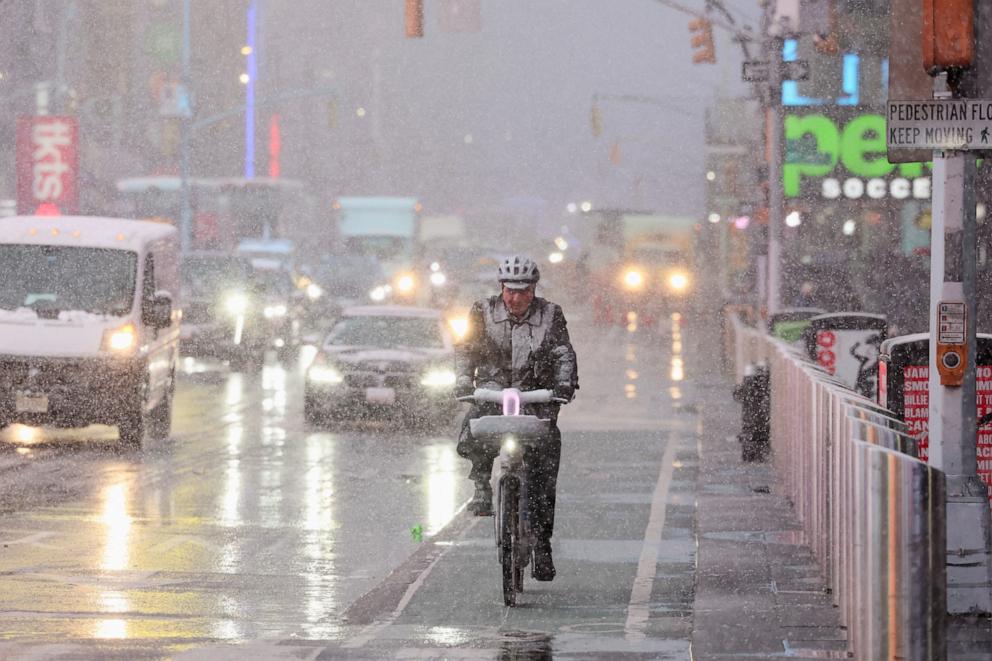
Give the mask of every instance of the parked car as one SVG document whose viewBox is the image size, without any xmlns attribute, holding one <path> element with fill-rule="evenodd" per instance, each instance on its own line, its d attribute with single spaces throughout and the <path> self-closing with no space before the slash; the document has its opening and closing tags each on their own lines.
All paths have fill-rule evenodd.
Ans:
<svg viewBox="0 0 992 661">
<path fill-rule="evenodd" d="M 456 405 L 453 394 L 455 379 L 453 341 L 440 311 L 402 306 L 359 306 L 345 309 L 327 336 L 306 373 L 304 410 L 306 420 L 312 424 L 329 424 L 350 418 L 361 418 L 377 412 L 388 412 L 393 418 L 413 422 L 437 422 L 453 412 Z"/>
<path fill-rule="evenodd" d="M 158 438 L 169 436 L 180 332 L 180 287 L 178 238 L 176 228 L 163 223 L 111 218 L 46 216 L 0 219 L 0 427 L 10 423 L 72 427 L 100 424 L 117 425 L 122 444 L 141 445 L 147 433 Z"/>
</svg>

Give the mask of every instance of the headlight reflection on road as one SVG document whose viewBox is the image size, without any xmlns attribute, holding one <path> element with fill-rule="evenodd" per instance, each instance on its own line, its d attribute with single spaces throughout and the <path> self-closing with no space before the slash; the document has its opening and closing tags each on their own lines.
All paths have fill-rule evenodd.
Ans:
<svg viewBox="0 0 992 661">
<path fill-rule="evenodd" d="M 434 534 L 450 521 L 456 511 L 456 492 L 457 482 L 455 453 L 454 448 L 449 445 L 436 444 L 426 447 L 428 476 L 427 483 L 427 519 L 426 534 Z"/>
<path fill-rule="evenodd" d="M 682 347 L 681 322 L 682 318 L 681 314 L 676 312 L 671 315 L 672 325 L 671 324 L 672 336 L 672 350 L 670 378 L 673 383 L 669 388 L 669 395 L 674 400 L 678 400 L 682 398 L 682 392 L 679 386 L 675 384 L 684 380 L 685 376 L 683 359 L 681 355 Z"/>
<path fill-rule="evenodd" d="M 259 514 L 262 525 L 275 527 L 285 525 L 282 509 L 288 486 L 285 479 L 284 445 L 287 437 L 285 407 L 276 405 L 277 400 L 281 399 L 285 403 L 287 372 L 280 366 L 265 366 L 262 371 L 263 409 L 261 420 L 261 444 L 265 449 L 259 477 Z M 267 408 L 263 405 L 266 400 L 273 402 Z"/>
<path fill-rule="evenodd" d="M 100 520 L 106 525 L 106 532 L 104 550 L 100 567 L 105 570 L 122 570 L 128 567 L 129 559 L 129 544 L 132 520 L 127 510 L 127 500 L 128 496 L 127 487 L 123 482 L 108 486 L 104 491 L 104 500 Z"/>
<path fill-rule="evenodd" d="M 241 509 L 243 484 L 240 458 L 243 436 L 243 428 L 235 423 L 227 429 L 227 459 L 225 463 L 223 490 L 219 497 L 216 516 L 221 525 L 234 528 L 244 524 Z M 241 544 L 236 538 L 232 541 L 226 541 L 223 546 L 219 566 L 220 570 L 232 573 L 238 573 L 240 569 L 241 555 Z M 215 633 L 216 637 L 224 637 Z"/>
<path fill-rule="evenodd" d="M 672 322 L 671 326 L 672 334 L 672 353 L 670 377 L 672 381 L 678 382 L 684 380 L 684 364 L 681 355 L 682 347 L 681 324 L 681 315 L 678 313 L 672 313 L 671 318 Z"/>
<path fill-rule="evenodd" d="M 637 387 L 634 382 L 639 376 L 636 370 L 628 367 L 626 370 L 625 375 L 630 382 L 626 383 L 624 387 L 624 395 L 626 399 L 633 399 L 637 398 Z M 625 351 L 625 361 L 628 363 L 636 363 L 637 359 L 635 346 L 632 344 L 628 344 Z M 635 315 L 634 329 L 636 330 L 636 313 L 629 313 Z"/>
<path fill-rule="evenodd" d="M 338 606 L 335 591 L 336 582 L 327 578 L 336 575 L 334 564 L 335 535 L 332 531 L 337 528 L 334 518 L 334 442 L 321 434 L 311 434 L 306 441 L 306 472 L 303 482 L 304 494 L 302 530 L 304 554 L 309 561 L 304 576 L 306 582 L 305 621 L 315 627 L 307 629 L 306 634 L 311 637 L 326 635 L 321 629 Z"/>
<path fill-rule="evenodd" d="M 103 493 L 103 503 L 100 520 L 105 526 L 105 542 L 100 568 L 107 571 L 120 571 L 128 568 L 130 552 L 129 547 L 132 519 L 128 512 L 128 486 L 124 483 L 116 483 L 106 487 Z M 101 639 L 122 639 L 128 637 L 128 625 L 126 620 L 117 618 L 95 620 L 93 632 L 93 637 Z M 124 613 L 130 611 L 130 605 L 125 593 L 115 590 L 109 590 L 100 593 L 100 604 L 104 611 L 110 613 Z"/>
<path fill-rule="evenodd" d="M 94 638 L 103 639 L 122 639 L 127 638 L 127 622 L 122 619 L 104 619 L 96 621 L 93 634 Z"/>
<path fill-rule="evenodd" d="M 227 406 L 234 406 L 240 403 L 244 396 L 244 385 L 241 373 L 231 373 L 228 377 L 225 387 L 225 393 L 224 404 Z"/>
<path fill-rule="evenodd" d="M 242 524 L 240 513 L 240 499 L 242 486 L 240 460 L 236 458 L 227 459 L 225 470 L 224 488 L 221 498 L 219 517 L 221 523 L 226 526 L 235 527 Z"/>
<path fill-rule="evenodd" d="M 626 316 L 627 323 L 626 328 L 628 332 L 633 333 L 637 331 L 638 325 L 638 316 L 636 312 L 630 310 Z"/>
</svg>

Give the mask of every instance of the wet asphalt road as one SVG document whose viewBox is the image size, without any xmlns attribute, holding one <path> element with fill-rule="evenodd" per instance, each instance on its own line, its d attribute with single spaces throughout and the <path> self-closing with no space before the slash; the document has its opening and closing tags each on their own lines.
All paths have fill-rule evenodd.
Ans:
<svg viewBox="0 0 992 661">
<path fill-rule="evenodd" d="M 429 430 L 409 430 L 397 419 L 325 430 L 309 429 L 302 420 L 302 368 L 268 363 L 259 375 L 231 373 L 224 365 L 190 361 L 178 387 L 172 437 L 139 451 L 117 452 L 110 427 L 63 433 L 10 426 L 0 436 L 0 657 L 239 658 L 542 658 L 620 654 L 653 658 L 688 658 L 693 587 L 693 508 L 700 392 L 706 388 L 712 363 L 697 347 L 701 336 L 690 319 L 674 313 L 654 329 L 571 325 L 583 379 L 579 398 L 562 413 L 561 425 L 565 436 L 554 545 L 559 576 L 552 584 L 526 583 L 519 608 L 503 606 L 489 518 L 475 519 L 462 511 L 471 492 L 466 463 L 454 453 L 457 416 Z"/>
</svg>

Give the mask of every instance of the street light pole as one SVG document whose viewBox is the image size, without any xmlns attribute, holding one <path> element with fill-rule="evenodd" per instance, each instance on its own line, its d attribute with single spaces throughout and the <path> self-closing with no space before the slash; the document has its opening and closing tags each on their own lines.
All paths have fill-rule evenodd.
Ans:
<svg viewBox="0 0 992 661">
<path fill-rule="evenodd" d="M 190 184 L 190 127 L 192 119 L 190 93 L 190 24 L 191 0 L 183 0 L 182 17 L 181 92 L 185 97 L 185 103 L 181 104 L 180 125 L 181 132 L 180 157 L 181 202 L 180 219 L 180 245 L 182 254 L 189 253 L 191 241 L 192 212 Z"/>
<path fill-rule="evenodd" d="M 767 310 L 768 316 L 779 311 L 781 303 L 781 241 L 784 212 L 784 195 L 782 178 L 783 158 L 782 69 L 782 38 L 769 38 L 767 51 L 769 66 L 769 81 L 767 119 L 768 151 L 769 210 L 768 225 L 768 257 Z"/>
</svg>

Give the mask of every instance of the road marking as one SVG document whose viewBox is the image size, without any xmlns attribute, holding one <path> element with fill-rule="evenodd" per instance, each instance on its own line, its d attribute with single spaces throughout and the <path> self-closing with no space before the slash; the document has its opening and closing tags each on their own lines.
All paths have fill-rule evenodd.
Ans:
<svg viewBox="0 0 992 661">
<path fill-rule="evenodd" d="M 120 590 L 145 589 L 170 585 L 177 585 L 189 583 L 190 579 L 165 577 L 159 578 L 151 578 L 159 573 L 158 569 L 148 571 L 129 571 L 113 573 L 100 573 L 92 575 L 64 575 L 42 572 L 25 572 L 19 576 L 76 586 L 112 588 Z"/>
<path fill-rule="evenodd" d="M 455 545 L 451 544 L 438 544 L 434 543 L 430 551 L 434 556 L 426 567 L 417 574 L 413 581 L 409 583 L 403 595 L 392 612 L 385 618 L 367 626 L 356 636 L 343 643 L 341 647 L 345 649 L 352 649 L 361 648 L 376 637 L 381 631 L 390 626 L 401 616 L 404 610 L 438 563 Z M 465 537 L 483 517 L 472 517 L 469 523 L 459 530 L 455 537 L 456 541 Z M 452 522 L 456 521 L 458 514 L 462 513 L 464 505 L 452 520 Z M 389 578 L 384 582 L 389 582 Z"/>
<path fill-rule="evenodd" d="M 658 479 L 654 491 L 648 524 L 646 528 L 636 576 L 633 583 L 624 630 L 626 640 L 636 641 L 645 639 L 645 629 L 649 616 L 649 603 L 657 570 L 657 565 L 667 508 L 667 498 L 673 475 L 677 442 L 671 440 L 663 455 Z"/>
<path fill-rule="evenodd" d="M 39 540 L 47 539 L 56 536 L 57 532 L 45 531 L 41 531 L 17 539 L 1 541 L 4 546 L 21 545 L 28 545 L 41 548 L 53 549 L 57 546 L 43 543 Z M 0 532 L 24 532 L 15 530 L 3 529 Z"/>
<path fill-rule="evenodd" d="M 222 548 L 197 536 L 191 535 L 177 535 L 150 548 L 150 551 L 156 553 L 163 553 L 181 545 L 189 543 L 216 552 L 222 552 Z"/>
</svg>

